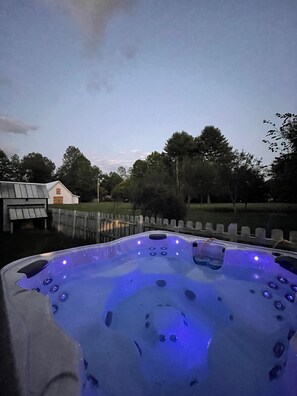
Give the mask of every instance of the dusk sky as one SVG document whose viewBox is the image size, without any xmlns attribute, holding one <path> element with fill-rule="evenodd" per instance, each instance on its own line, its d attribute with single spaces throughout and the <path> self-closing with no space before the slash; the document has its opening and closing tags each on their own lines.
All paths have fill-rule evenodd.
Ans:
<svg viewBox="0 0 297 396">
<path fill-rule="evenodd" d="M 0 0 L 0 147 L 9 156 L 15 153 L 21 157 L 31 152 L 38 152 L 60 165 L 66 148 L 71 145 L 78 147 L 91 162 L 106 172 L 116 170 L 119 166 L 130 167 L 136 159 L 143 159 L 153 151 L 162 151 L 166 141 L 176 131 L 185 131 L 196 137 L 207 124 L 217 126 L 235 149 L 247 151 L 264 160 L 264 164 L 269 164 L 274 158 L 262 141 L 268 128 L 263 119 L 275 120 L 275 112 L 297 112 L 297 0 L 22 0 Z"/>
</svg>

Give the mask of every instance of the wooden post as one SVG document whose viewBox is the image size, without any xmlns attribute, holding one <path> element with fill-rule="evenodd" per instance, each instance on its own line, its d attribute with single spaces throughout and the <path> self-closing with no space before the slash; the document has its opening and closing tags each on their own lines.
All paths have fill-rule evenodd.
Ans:
<svg viewBox="0 0 297 396">
<path fill-rule="evenodd" d="M 58 211 L 58 219 L 57 230 L 60 231 L 61 231 L 61 223 L 60 225 L 61 217 L 61 208 L 59 208 Z"/>
<path fill-rule="evenodd" d="M 101 220 L 101 216 L 100 212 L 97 212 L 97 220 L 96 235 L 96 243 L 100 243 L 100 230 Z"/>
<path fill-rule="evenodd" d="M 143 216 L 141 215 L 139 215 L 138 220 L 138 232 L 141 233 L 143 232 Z"/>
<path fill-rule="evenodd" d="M 74 239 L 75 238 L 76 224 L 77 211 L 75 210 L 74 209 L 73 217 L 72 232 L 72 239 Z"/>
<path fill-rule="evenodd" d="M 229 240 L 233 242 L 237 242 L 237 223 L 230 223 L 228 227 L 228 232 Z"/>
<path fill-rule="evenodd" d="M 84 241 L 86 241 L 87 225 L 88 212 L 85 212 L 84 221 L 84 237 L 83 235 Z"/>
</svg>

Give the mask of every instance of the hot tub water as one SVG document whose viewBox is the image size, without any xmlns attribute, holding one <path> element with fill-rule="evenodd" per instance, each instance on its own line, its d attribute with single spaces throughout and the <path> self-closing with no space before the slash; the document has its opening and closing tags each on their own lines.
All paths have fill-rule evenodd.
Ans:
<svg viewBox="0 0 297 396">
<path fill-rule="evenodd" d="M 23 277 L 19 282 L 20 286 L 47 295 L 50 300 L 53 318 L 60 327 L 82 346 L 84 369 L 83 394 L 106 395 L 185 395 L 213 396 L 230 395 L 253 396 L 292 396 L 297 388 L 296 375 L 296 354 L 291 355 L 289 345 L 297 327 L 296 301 L 297 277 L 275 263 L 273 254 L 266 249 L 240 249 L 223 243 L 212 241 L 208 244 L 202 241 L 169 235 L 165 238 L 152 240 L 145 236 L 130 237 L 129 242 L 114 243 L 109 251 L 103 246 L 89 249 L 87 255 L 83 249 L 77 253 L 58 255 L 52 258 L 46 268 L 30 278 Z"/>
</svg>

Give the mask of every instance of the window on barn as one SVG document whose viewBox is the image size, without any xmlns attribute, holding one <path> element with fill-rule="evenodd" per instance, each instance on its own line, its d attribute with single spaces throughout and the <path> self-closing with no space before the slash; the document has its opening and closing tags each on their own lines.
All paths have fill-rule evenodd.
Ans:
<svg viewBox="0 0 297 396">
<path fill-rule="evenodd" d="M 56 195 L 61 195 L 61 188 L 56 188 Z"/>
</svg>

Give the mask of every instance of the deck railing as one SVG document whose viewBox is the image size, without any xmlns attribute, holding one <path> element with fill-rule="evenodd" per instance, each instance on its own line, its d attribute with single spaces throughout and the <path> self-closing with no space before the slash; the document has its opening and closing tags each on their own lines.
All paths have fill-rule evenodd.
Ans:
<svg viewBox="0 0 297 396">
<path fill-rule="evenodd" d="M 49 208 L 52 215 L 52 226 L 63 233 L 72 237 L 82 239 L 87 242 L 99 243 L 114 240 L 124 236 L 130 236 L 142 232 L 152 230 L 162 230 L 206 237 L 235 242 L 297 251 L 297 231 L 289 231 L 289 239 L 284 239 L 284 232 L 279 229 L 272 229 L 269 238 L 265 228 L 256 228 L 253 234 L 248 226 L 243 226 L 239 228 L 236 223 L 231 223 L 225 228 L 223 224 L 217 224 L 197 222 L 178 220 L 180 221 L 151 217 L 121 215 L 117 215 L 98 212 L 87 212 Z"/>
</svg>

